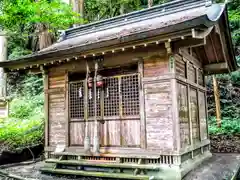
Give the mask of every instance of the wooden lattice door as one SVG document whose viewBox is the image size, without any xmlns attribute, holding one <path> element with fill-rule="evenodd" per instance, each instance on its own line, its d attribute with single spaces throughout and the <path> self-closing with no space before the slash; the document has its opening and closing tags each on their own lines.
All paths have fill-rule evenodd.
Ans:
<svg viewBox="0 0 240 180">
<path fill-rule="evenodd" d="M 126 74 L 109 76 L 104 77 L 104 88 L 97 88 L 96 92 L 97 106 L 97 118 L 99 121 L 101 146 L 110 147 L 140 147 L 140 128 L 139 95 L 139 77 L 138 73 L 130 73 Z M 70 145 L 74 145 L 83 146 L 85 127 L 85 123 L 88 123 L 90 136 L 92 145 L 93 140 L 94 118 L 95 114 L 94 109 L 94 97 L 95 95 L 93 89 L 87 89 L 88 100 L 86 105 L 84 101 L 85 93 L 84 95 L 85 84 L 84 80 L 76 82 L 70 82 L 69 89 L 70 129 Z"/>
</svg>

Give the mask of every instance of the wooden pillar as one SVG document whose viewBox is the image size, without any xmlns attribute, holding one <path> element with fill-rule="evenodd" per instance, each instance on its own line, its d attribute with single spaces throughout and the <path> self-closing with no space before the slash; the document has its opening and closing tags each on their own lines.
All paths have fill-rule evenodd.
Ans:
<svg viewBox="0 0 240 180">
<path fill-rule="evenodd" d="M 143 63 L 143 59 L 139 59 L 138 65 L 139 79 L 139 92 L 140 108 L 140 130 L 141 144 L 141 148 L 145 149 L 147 148 L 146 139 L 146 126 L 145 109 L 145 102 L 143 82 L 143 69 L 144 71 Z"/>
<path fill-rule="evenodd" d="M 177 82 L 176 78 L 172 78 L 170 81 L 171 85 L 171 89 L 172 109 L 172 119 L 173 123 L 174 139 L 174 148 L 178 151 L 180 151 L 181 147 L 180 130 L 180 125 L 178 104 L 177 99 L 178 101 L 178 91 Z M 174 55 L 172 51 L 171 44 L 170 42 L 166 42 L 165 44 L 165 48 L 167 49 L 168 58 L 169 62 L 169 71 L 173 74 L 175 75 L 176 73 L 176 64 Z"/>
<path fill-rule="evenodd" d="M 198 86 L 197 91 L 197 112 L 198 110 L 197 115 L 198 113 L 197 119 L 198 117 L 197 123 L 199 130 L 199 139 L 200 141 L 202 140 L 201 136 L 202 138 L 201 126 L 200 111 L 200 107 L 201 109 L 200 104 L 200 97 L 199 88 Z M 200 86 L 199 83 L 199 77 L 198 79 L 199 75 L 199 69 L 197 68 L 195 68 L 196 72 L 196 81 L 197 85 Z"/>
<path fill-rule="evenodd" d="M 220 102 L 219 93 L 218 84 L 216 79 L 214 75 L 213 77 L 213 83 L 214 93 L 216 108 L 216 116 L 217 124 L 220 129 L 221 126 L 221 115 Z"/>
<path fill-rule="evenodd" d="M 68 72 L 65 72 L 65 106 L 64 104 L 65 108 L 64 106 L 65 110 L 65 114 L 66 128 L 65 132 L 66 136 L 65 144 L 67 148 L 68 147 L 70 143 L 69 142 L 70 137 L 69 124 L 70 123 L 69 118 L 69 85 Z"/>
<path fill-rule="evenodd" d="M 89 130 L 88 113 L 88 84 L 89 72 L 89 68 L 87 60 L 86 63 L 86 77 L 84 85 L 84 112 L 85 128 L 85 132 L 84 145 L 84 149 L 86 153 L 90 153 L 90 143 Z"/>
<path fill-rule="evenodd" d="M 49 96 L 48 92 L 49 88 L 49 80 L 48 71 L 42 69 L 42 72 L 44 84 L 44 109 L 45 125 L 45 147 L 48 147 L 49 145 Z"/>
<path fill-rule="evenodd" d="M 190 93 L 190 86 L 191 85 L 187 84 L 187 91 L 188 107 L 188 117 L 189 121 L 190 133 L 190 143 L 192 147 L 193 145 L 193 134 L 192 125 L 191 112 L 191 108 Z M 189 80 L 189 62 L 187 59 L 186 64 L 187 62 L 186 67 L 187 80 L 188 78 Z"/>
<path fill-rule="evenodd" d="M 93 84 L 94 90 L 94 116 L 95 114 L 94 123 L 94 133 L 93 152 L 96 154 L 100 154 L 100 149 L 99 132 L 99 123 L 97 117 L 97 85 L 96 87 L 97 78 L 98 64 L 99 63 L 95 62 L 95 67 L 94 82 L 94 86 Z"/>
</svg>

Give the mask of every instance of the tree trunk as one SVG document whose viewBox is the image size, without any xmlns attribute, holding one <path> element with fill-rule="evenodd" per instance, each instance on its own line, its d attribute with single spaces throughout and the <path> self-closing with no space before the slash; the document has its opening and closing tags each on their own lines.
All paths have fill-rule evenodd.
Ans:
<svg viewBox="0 0 240 180">
<path fill-rule="evenodd" d="M 123 15 L 124 14 L 124 10 L 125 8 L 123 2 L 120 6 L 120 15 Z"/>
<path fill-rule="evenodd" d="M 153 5 L 153 0 L 148 0 L 148 8 L 152 7 Z"/>
<path fill-rule="evenodd" d="M 41 50 L 48 47 L 53 44 L 53 37 L 49 32 L 47 26 L 44 24 L 40 23 L 36 25 L 37 27 L 38 35 L 39 49 Z"/>
<path fill-rule="evenodd" d="M 221 115 L 220 102 L 219 93 L 218 84 L 216 79 L 214 75 L 213 77 L 213 83 L 214 93 L 216 108 L 216 116 L 217 124 L 220 129 L 221 126 Z"/>
<path fill-rule="evenodd" d="M 70 0 L 71 4 L 73 8 L 73 11 L 79 14 L 80 14 L 80 18 L 83 19 L 84 15 L 84 0 Z M 79 25 L 77 24 L 72 25 L 75 27 Z M 83 24 L 83 21 L 80 23 Z"/>
<path fill-rule="evenodd" d="M 53 44 L 53 40 L 54 38 L 48 30 L 49 30 L 47 25 L 43 23 L 37 23 L 35 26 L 35 31 L 37 35 L 37 41 L 38 43 L 34 43 L 37 42 L 35 41 L 36 39 L 33 39 L 32 45 L 34 46 L 33 51 L 41 50 L 48 47 Z M 40 0 L 35 0 L 35 2 L 37 2 Z M 33 45 L 36 44 L 35 46 Z"/>
</svg>

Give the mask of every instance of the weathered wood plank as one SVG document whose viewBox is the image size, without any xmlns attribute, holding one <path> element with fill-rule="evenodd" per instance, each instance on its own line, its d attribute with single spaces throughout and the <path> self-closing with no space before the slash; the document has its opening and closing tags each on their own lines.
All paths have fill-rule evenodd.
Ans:
<svg viewBox="0 0 240 180">
<path fill-rule="evenodd" d="M 45 71 L 43 75 L 44 79 L 44 92 L 45 90 L 44 104 L 45 120 L 45 146 L 48 146 L 49 144 L 49 96 L 46 92 L 49 88 L 49 77 L 47 72 Z"/>
<path fill-rule="evenodd" d="M 145 110 L 145 106 L 144 89 L 143 83 L 144 69 L 144 65 L 142 60 L 140 60 L 138 64 L 139 80 L 139 92 L 140 114 L 140 140 L 141 148 L 145 148 L 144 149 L 147 147 L 146 140 L 146 125 Z"/>
<path fill-rule="evenodd" d="M 65 73 L 65 78 L 63 79 L 65 79 L 64 83 L 65 89 L 65 95 L 64 99 L 65 103 L 64 112 L 65 114 L 64 115 L 66 123 L 65 126 L 65 137 L 66 139 L 65 144 L 67 148 L 69 145 L 70 132 L 69 129 L 69 78 L 67 70 Z"/>
<path fill-rule="evenodd" d="M 82 146 L 84 143 L 84 130 L 85 128 L 84 129 L 84 125 L 85 127 L 84 122 L 80 122 L 74 123 L 76 122 L 72 123 L 74 122 L 70 123 L 70 146 L 75 145 L 77 145 Z"/>
<path fill-rule="evenodd" d="M 66 146 L 67 140 L 66 133 L 68 132 L 67 129 L 67 122 L 68 122 L 66 118 L 66 103 L 67 103 L 66 99 L 68 92 L 66 90 L 68 82 L 68 80 L 67 82 L 68 77 L 65 72 L 52 72 L 52 69 L 49 69 L 48 75 L 49 77 L 49 83 L 52 82 L 50 83 L 54 84 L 58 86 L 49 86 L 48 90 L 45 91 L 48 95 L 48 99 L 49 105 L 48 109 L 49 113 L 49 145 L 65 144 Z M 58 80 L 61 79 L 61 81 Z"/>
</svg>

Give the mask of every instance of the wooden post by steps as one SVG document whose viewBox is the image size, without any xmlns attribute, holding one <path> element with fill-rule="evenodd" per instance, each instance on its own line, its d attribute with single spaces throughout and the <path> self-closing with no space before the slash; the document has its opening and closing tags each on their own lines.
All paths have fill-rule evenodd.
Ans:
<svg viewBox="0 0 240 180">
<path fill-rule="evenodd" d="M 221 126 L 221 115 L 220 102 L 219 93 L 218 84 L 216 79 L 214 75 L 213 77 L 213 83 L 214 93 L 216 108 L 216 116 L 217 124 L 220 129 Z"/>
</svg>

